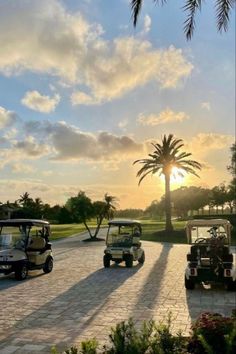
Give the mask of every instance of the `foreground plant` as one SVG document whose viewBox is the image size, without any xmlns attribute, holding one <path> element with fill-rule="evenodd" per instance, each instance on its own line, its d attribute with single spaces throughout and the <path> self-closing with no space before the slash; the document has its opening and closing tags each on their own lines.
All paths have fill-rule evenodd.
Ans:
<svg viewBox="0 0 236 354">
<path fill-rule="evenodd" d="M 201 314 L 197 320 L 192 324 L 192 331 L 189 337 L 183 337 L 181 333 L 174 335 L 171 332 L 171 315 L 169 315 L 166 322 L 155 323 L 155 321 L 151 320 L 143 322 L 141 328 L 137 329 L 132 319 L 118 323 L 115 327 L 111 328 L 111 332 L 109 335 L 109 343 L 102 348 L 96 339 L 86 340 L 81 343 L 80 348 L 72 347 L 63 352 L 63 354 L 155 354 L 232 354 L 236 353 L 236 318 L 234 313 L 232 317 L 225 317 L 216 313 L 205 312 Z M 60 354 L 54 347 L 51 352 L 53 354 Z"/>
<path fill-rule="evenodd" d="M 221 353 L 229 354 L 234 353 L 236 349 L 236 320 L 232 317 L 225 317 L 217 313 L 212 313 L 206 312 L 202 313 L 192 326 L 192 335 L 190 339 L 188 349 L 190 353 L 199 354 L 207 353 L 208 354 L 223 354 Z"/>
</svg>

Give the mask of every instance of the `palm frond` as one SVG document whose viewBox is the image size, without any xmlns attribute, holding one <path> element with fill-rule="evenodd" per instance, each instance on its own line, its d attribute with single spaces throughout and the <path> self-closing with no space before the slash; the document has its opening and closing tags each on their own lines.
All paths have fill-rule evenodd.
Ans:
<svg viewBox="0 0 236 354">
<path fill-rule="evenodd" d="M 136 27 L 137 23 L 138 16 L 141 10 L 142 4 L 142 0 L 131 0 L 131 7 L 132 11 L 133 23 L 134 27 Z"/>
<path fill-rule="evenodd" d="M 202 0 L 186 0 L 186 2 L 183 8 L 187 13 L 187 18 L 184 22 L 184 32 L 186 36 L 187 40 L 191 40 L 195 27 L 195 17 L 197 10 L 201 10 L 201 8 Z"/>
<path fill-rule="evenodd" d="M 230 12 L 233 7 L 235 3 L 235 0 L 216 0 L 216 11 L 217 25 L 218 31 L 220 31 L 221 33 L 222 30 L 227 31 L 228 27 L 229 18 Z"/>
</svg>

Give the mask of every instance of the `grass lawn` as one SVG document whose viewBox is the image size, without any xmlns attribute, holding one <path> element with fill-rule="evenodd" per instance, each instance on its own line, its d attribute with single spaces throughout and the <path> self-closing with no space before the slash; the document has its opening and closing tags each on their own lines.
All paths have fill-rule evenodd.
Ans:
<svg viewBox="0 0 236 354">
<path fill-rule="evenodd" d="M 51 227 L 51 240 L 55 240 L 68 237 L 74 235 L 78 233 L 82 233 L 82 232 L 86 231 L 84 224 L 80 223 L 82 224 L 52 224 Z M 89 227 L 96 227 L 96 222 L 92 220 L 92 221 L 88 223 L 89 225 Z M 107 224 L 106 222 L 105 226 Z"/>
<path fill-rule="evenodd" d="M 184 243 L 187 243 L 187 240 L 185 231 L 185 227 L 186 221 L 173 221 L 174 231 L 166 233 L 164 230 L 165 226 L 165 222 L 158 221 L 152 220 L 141 220 L 143 232 L 142 240 L 158 242 Z M 52 233 L 51 239 L 54 240 L 72 236 L 72 235 L 86 231 L 86 230 L 83 224 L 63 224 L 61 225 L 51 225 L 51 229 Z M 236 245 L 236 234 L 235 229 L 232 232 L 232 245 Z M 95 221 L 89 222 L 89 226 L 95 227 Z M 103 226 L 107 225 L 106 221 Z"/>
<path fill-rule="evenodd" d="M 162 222 L 150 220 L 144 220 L 146 221 L 142 221 L 142 225 L 143 231 L 142 240 L 152 241 L 157 242 L 161 242 L 182 243 L 187 243 L 187 240 L 185 230 L 185 226 L 186 222 L 184 221 L 177 221 L 173 222 L 174 230 L 175 231 L 166 233 L 164 229 L 165 227 L 165 222 Z"/>
</svg>

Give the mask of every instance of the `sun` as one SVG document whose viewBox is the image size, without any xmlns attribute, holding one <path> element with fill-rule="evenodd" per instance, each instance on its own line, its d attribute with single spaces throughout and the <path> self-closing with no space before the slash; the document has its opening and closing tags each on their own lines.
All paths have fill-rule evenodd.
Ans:
<svg viewBox="0 0 236 354">
<path fill-rule="evenodd" d="M 183 170 L 180 169 L 176 167 L 172 167 L 172 171 L 170 177 L 170 181 L 171 185 L 179 185 L 183 183 L 185 178 L 186 177 L 180 174 L 183 174 Z M 161 174 L 160 177 L 163 182 L 165 182 L 165 179 L 164 174 Z"/>
<path fill-rule="evenodd" d="M 180 169 L 176 167 L 172 167 L 172 170 L 170 178 L 170 182 L 173 184 L 179 184 L 183 183 L 185 176 L 183 176 L 183 170 Z"/>
</svg>

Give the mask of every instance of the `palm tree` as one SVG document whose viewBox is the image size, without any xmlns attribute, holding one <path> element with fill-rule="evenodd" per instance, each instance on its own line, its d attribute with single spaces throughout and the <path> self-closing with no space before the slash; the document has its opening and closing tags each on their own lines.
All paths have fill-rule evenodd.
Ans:
<svg viewBox="0 0 236 354">
<path fill-rule="evenodd" d="M 195 169 L 201 170 L 201 164 L 196 161 L 185 159 L 193 154 L 189 153 L 179 151 L 184 145 L 182 140 L 174 138 L 173 133 L 167 136 L 165 134 L 162 140 L 162 144 L 156 143 L 152 144 L 155 150 L 152 154 L 149 154 L 149 158 L 134 161 L 134 164 L 139 163 L 144 166 L 137 172 L 137 177 L 139 177 L 139 185 L 145 177 L 149 174 L 163 174 L 165 178 L 165 202 L 166 224 L 166 231 L 172 231 L 173 227 L 171 221 L 171 211 L 170 188 L 170 178 L 172 171 L 174 167 L 178 169 L 178 175 L 183 176 L 183 172 L 189 173 L 199 177 L 195 171 Z"/>
<path fill-rule="evenodd" d="M 104 197 L 105 203 L 106 203 L 105 208 L 105 216 L 108 220 L 113 218 L 114 217 L 114 213 L 116 209 L 117 199 L 116 197 L 112 196 L 107 193 L 106 193 Z"/>
<path fill-rule="evenodd" d="M 184 0 L 183 10 L 187 12 L 187 18 L 184 23 L 184 32 L 186 36 L 187 40 L 191 39 L 195 28 L 195 18 L 196 12 L 201 10 L 202 0 Z M 228 27 L 229 17 L 230 13 L 233 8 L 235 4 L 235 0 L 215 0 L 215 4 L 217 24 L 218 31 L 222 32 L 222 30 L 227 31 Z M 133 21 L 134 26 L 136 26 L 139 13 L 140 13 L 143 2 L 143 0 L 131 0 L 131 4 Z M 168 0 L 153 0 L 155 3 L 163 5 Z"/>
<path fill-rule="evenodd" d="M 27 192 L 23 193 L 21 196 L 20 194 L 20 199 L 18 200 L 20 204 L 24 205 L 23 206 L 27 205 L 31 200 L 32 202 L 32 198 L 30 198 L 30 194 Z"/>
</svg>

